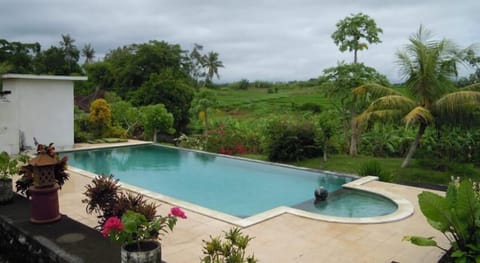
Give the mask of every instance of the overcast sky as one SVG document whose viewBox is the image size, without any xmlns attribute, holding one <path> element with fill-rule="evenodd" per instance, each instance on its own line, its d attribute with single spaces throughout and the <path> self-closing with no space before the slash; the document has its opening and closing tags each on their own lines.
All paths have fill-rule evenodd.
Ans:
<svg viewBox="0 0 480 263">
<path fill-rule="evenodd" d="M 39 42 L 44 50 L 53 45 L 58 45 L 62 34 L 68 34 L 76 40 L 75 44 L 81 49 L 85 43 L 91 43 L 97 54 L 97 59 L 101 59 L 109 50 L 134 43 L 142 43 L 152 40 L 163 40 L 171 44 L 180 44 L 183 49 L 191 50 L 194 43 L 203 44 L 205 52 L 216 51 L 225 67 L 218 70 L 221 78 L 218 82 L 228 82 L 243 79 L 276 81 L 305 80 L 318 77 L 325 68 L 336 66 L 339 61 L 352 62 L 353 53 L 341 53 L 330 37 L 336 29 L 335 23 L 351 14 L 362 12 L 373 18 L 384 32 L 381 36 L 382 43 L 370 46 L 368 51 L 359 52 L 359 61 L 375 68 L 395 83 L 399 80 L 398 68 L 395 63 L 395 52 L 406 44 L 409 36 L 418 30 L 420 23 L 433 32 L 437 38 L 447 38 L 453 40 L 462 47 L 475 43 L 480 43 L 480 0 L 335 0 L 330 1 L 308 0 L 162 0 L 0 0 L 0 37 L 9 41 Z"/>
</svg>

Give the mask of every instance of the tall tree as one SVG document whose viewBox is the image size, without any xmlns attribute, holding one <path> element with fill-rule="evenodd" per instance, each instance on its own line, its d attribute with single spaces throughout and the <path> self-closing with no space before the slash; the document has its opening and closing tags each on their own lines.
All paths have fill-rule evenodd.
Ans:
<svg viewBox="0 0 480 263">
<path fill-rule="evenodd" d="M 383 33 L 383 30 L 377 26 L 375 21 L 367 15 L 362 13 L 357 13 L 343 19 L 336 23 L 337 29 L 331 36 L 335 43 L 339 48 L 341 52 L 347 51 L 354 52 L 354 63 L 357 63 L 357 52 L 368 48 L 368 44 L 377 43 L 381 43 L 379 36 L 379 34 Z"/>
<path fill-rule="evenodd" d="M 410 42 L 403 51 L 397 52 L 398 62 L 403 76 L 406 80 L 405 84 L 410 94 L 407 96 L 385 86 L 376 84 L 367 84 L 354 89 L 353 93 L 358 96 L 371 96 L 376 98 L 364 112 L 358 116 L 357 121 L 362 122 L 378 119 L 401 119 L 408 125 L 418 125 L 418 130 L 403 163 L 402 168 L 408 166 L 427 127 L 433 124 L 440 118 L 460 116 L 467 114 L 474 108 L 480 107 L 480 92 L 473 89 L 480 89 L 480 84 L 474 84 L 459 90 L 453 85 L 453 80 L 457 75 L 457 65 L 463 61 L 467 52 L 472 52 L 471 49 L 459 50 L 454 43 L 446 39 L 438 40 L 431 40 L 431 33 L 420 26 L 418 32 L 410 37 Z"/>
<path fill-rule="evenodd" d="M 48 49 L 39 53 L 34 59 L 35 71 L 36 74 L 70 75 L 77 73 L 82 73 L 81 69 L 78 63 L 80 51 L 78 49 L 74 44 L 75 40 L 68 35 L 62 35 L 62 41 L 59 41 L 60 47 L 52 46 Z"/>
<path fill-rule="evenodd" d="M 205 57 L 203 63 L 204 63 L 203 67 L 206 68 L 207 73 L 206 74 L 206 83 L 211 83 L 214 76 L 215 74 L 219 80 L 220 77 L 218 71 L 219 68 L 224 67 L 223 63 L 219 60 L 219 54 L 216 52 L 210 51 Z"/>
<path fill-rule="evenodd" d="M 364 110 L 367 105 L 361 101 L 355 100 L 352 91 L 354 88 L 366 83 L 374 82 L 381 83 L 384 85 L 388 85 L 388 81 L 386 77 L 378 72 L 373 68 L 366 66 L 362 63 L 350 64 L 339 63 L 338 67 L 329 68 L 324 71 L 324 76 L 321 78 L 326 82 L 322 85 L 327 88 L 327 96 L 331 98 L 335 98 L 334 103 L 342 114 L 345 139 L 349 148 L 348 152 L 352 156 L 356 156 L 358 153 L 358 141 L 360 134 L 357 123 L 355 120 L 356 115 Z"/>
<path fill-rule="evenodd" d="M 41 47 L 39 43 L 32 43 L 10 42 L 4 39 L 0 39 L 0 63 L 8 64 L 8 72 L 15 73 L 26 74 L 30 74 L 34 72 L 34 66 L 32 62 L 35 57 L 40 51 Z"/>
<path fill-rule="evenodd" d="M 124 99 L 128 98 L 129 93 L 133 92 L 149 81 L 152 75 L 168 71 L 176 79 L 181 82 L 191 84 L 191 78 L 189 74 L 188 61 L 188 54 L 178 45 L 172 45 L 162 41 L 150 41 L 147 43 L 137 44 L 133 44 L 110 51 L 106 56 L 104 62 L 108 64 L 111 74 L 109 78 L 113 82 L 109 89 L 114 91 Z M 160 103 L 159 101 L 152 104 Z"/>
<path fill-rule="evenodd" d="M 202 49 L 203 51 L 203 46 L 196 43 L 195 42 L 193 50 L 191 51 L 189 55 L 191 63 L 191 66 L 190 73 L 192 77 L 198 85 L 198 83 L 200 78 L 206 77 L 206 73 L 202 70 L 204 64 L 205 56 L 201 54 Z"/>
<path fill-rule="evenodd" d="M 88 44 L 86 44 L 82 49 L 82 54 L 85 58 L 85 64 L 89 64 L 93 62 L 95 57 L 95 51 L 91 45 L 90 43 Z"/>
<path fill-rule="evenodd" d="M 176 131 L 172 127 L 174 120 L 174 118 L 172 114 L 168 112 L 163 104 L 159 104 L 155 105 L 150 105 L 140 108 L 141 114 L 141 121 L 144 127 L 145 135 L 152 138 L 154 142 L 156 142 L 158 133 L 172 134 Z"/>
<path fill-rule="evenodd" d="M 60 45 L 61 49 L 64 53 L 64 59 L 69 72 L 70 73 L 79 71 L 79 68 L 77 63 L 80 57 L 80 52 L 74 43 L 75 41 L 69 34 L 63 35 L 62 33 L 61 38 L 62 36 L 62 41 L 60 41 Z"/>
<path fill-rule="evenodd" d="M 135 106 L 157 104 L 164 104 L 166 109 L 173 114 L 174 120 L 174 127 L 177 132 L 185 132 L 190 119 L 190 109 L 191 103 L 194 97 L 194 90 L 190 86 L 186 84 L 184 80 L 176 77 L 172 69 L 164 70 L 157 74 L 152 74 L 149 80 L 144 83 L 136 92 L 132 93 L 132 100 Z"/>
<path fill-rule="evenodd" d="M 192 108 L 194 112 L 200 116 L 202 116 L 201 121 L 203 121 L 204 125 L 204 136 L 207 137 L 208 135 L 209 124 L 208 121 L 208 110 L 217 106 L 218 102 L 216 97 L 214 93 L 210 90 L 206 89 L 202 89 L 202 90 L 198 92 L 193 100 L 192 104 Z"/>
</svg>

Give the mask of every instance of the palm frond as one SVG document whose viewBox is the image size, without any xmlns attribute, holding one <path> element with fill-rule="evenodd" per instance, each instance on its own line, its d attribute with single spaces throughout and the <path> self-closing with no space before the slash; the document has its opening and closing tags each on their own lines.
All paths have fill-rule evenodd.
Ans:
<svg viewBox="0 0 480 263">
<path fill-rule="evenodd" d="M 397 121 L 403 116 L 403 112 L 397 109 L 383 109 L 381 110 L 365 111 L 356 117 L 354 120 L 357 123 L 365 123 L 369 121 L 370 120 L 376 120 L 393 121 Z"/>
<path fill-rule="evenodd" d="M 480 91 L 480 83 L 473 83 L 475 84 L 471 84 L 464 87 L 459 90 L 463 91 Z"/>
<path fill-rule="evenodd" d="M 379 110 L 395 109 L 405 113 L 409 111 L 417 105 L 415 101 L 403 95 L 387 95 L 389 96 L 384 96 L 375 100 L 371 104 L 366 110 L 366 112 L 371 112 Z"/>
<path fill-rule="evenodd" d="M 480 91 L 463 90 L 447 94 L 435 102 L 434 106 L 434 110 L 440 114 L 461 114 L 475 106 L 478 107 L 480 106 Z M 475 85 L 480 85 L 479 83 Z"/>
<path fill-rule="evenodd" d="M 431 112 L 426 108 L 421 106 L 417 106 L 406 115 L 404 116 L 403 120 L 406 124 L 408 126 L 412 124 L 413 123 L 422 123 L 427 125 L 432 123 L 434 122 L 434 118 Z"/>
<path fill-rule="evenodd" d="M 374 98 L 378 98 L 383 96 L 392 95 L 400 95 L 402 94 L 388 87 L 386 87 L 382 85 L 374 83 L 367 83 L 365 84 L 360 86 L 352 90 L 352 93 L 356 96 L 364 96 L 368 94 Z"/>
</svg>

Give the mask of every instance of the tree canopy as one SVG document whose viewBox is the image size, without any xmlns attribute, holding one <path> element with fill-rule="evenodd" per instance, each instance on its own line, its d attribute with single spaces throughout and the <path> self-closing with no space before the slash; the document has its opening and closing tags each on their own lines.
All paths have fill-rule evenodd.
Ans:
<svg viewBox="0 0 480 263">
<path fill-rule="evenodd" d="M 341 52 L 347 51 L 354 52 L 354 63 L 357 63 L 357 52 L 368 48 L 368 44 L 381 43 L 379 36 L 379 34 L 383 33 L 383 30 L 377 26 L 375 21 L 367 15 L 362 13 L 354 14 L 352 14 L 337 23 L 337 29 L 331 36 Z"/>
</svg>

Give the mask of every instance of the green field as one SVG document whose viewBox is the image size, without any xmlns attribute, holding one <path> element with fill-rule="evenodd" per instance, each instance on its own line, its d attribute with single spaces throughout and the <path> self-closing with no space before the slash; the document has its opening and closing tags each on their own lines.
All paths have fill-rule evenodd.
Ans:
<svg viewBox="0 0 480 263">
<path fill-rule="evenodd" d="M 314 103 L 320 105 L 323 110 L 334 107 L 328 98 L 326 98 L 325 93 L 320 87 L 286 87 L 278 89 L 278 93 L 268 93 L 268 89 L 259 89 L 237 90 L 226 88 L 215 90 L 219 103 L 219 109 L 226 115 L 239 119 L 249 119 L 268 116 L 268 114 L 274 114 L 281 115 L 296 112 L 298 107 L 306 103 Z"/>
<path fill-rule="evenodd" d="M 237 90 L 225 87 L 214 90 L 217 96 L 219 104 L 215 114 L 211 118 L 215 121 L 219 121 L 226 117 L 230 117 L 239 121 L 249 121 L 261 118 L 272 118 L 276 116 L 282 116 L 293 117 L 308 113 L 299 109 L 300 106 L 306 103 L 312 103 L 320 105 L 322 111 L 334 108 L 332 100 L 327 97 L 324 90 L 320 86 L 304 87 L 300 87 L 296 85 L 284 85 L 275 93 L 270 93 L 265 89 L 251 88 L 247 90 Z M 290 164 L 317 169 L 348 173 L 358 174 L 359 170 L 363 163 L 372 160 L 377 160 L 385 171 L 391 176 L 393 182 L 425 185 L 423 184 L 444 185 L 449 184 L 451 176 L 456 176 L 469 177 L 476 180 L 480 180 L 480 169 L 471 165 L 460 165 L 454 170 L 438 171 L 420 165 L 414 160 L 410 166 L 402 169 L 400 168 L 403 158 L 383 158 L 367 156 L 362 156 L 352 157 L 343 154 L 331 155 L 326 163 L 320 158 L 315 158 L 292 163 Z M 267 160 L 267 156 L 256 154 L 249 154 L 244 157 L 262 160 Z"/>
</svg>

